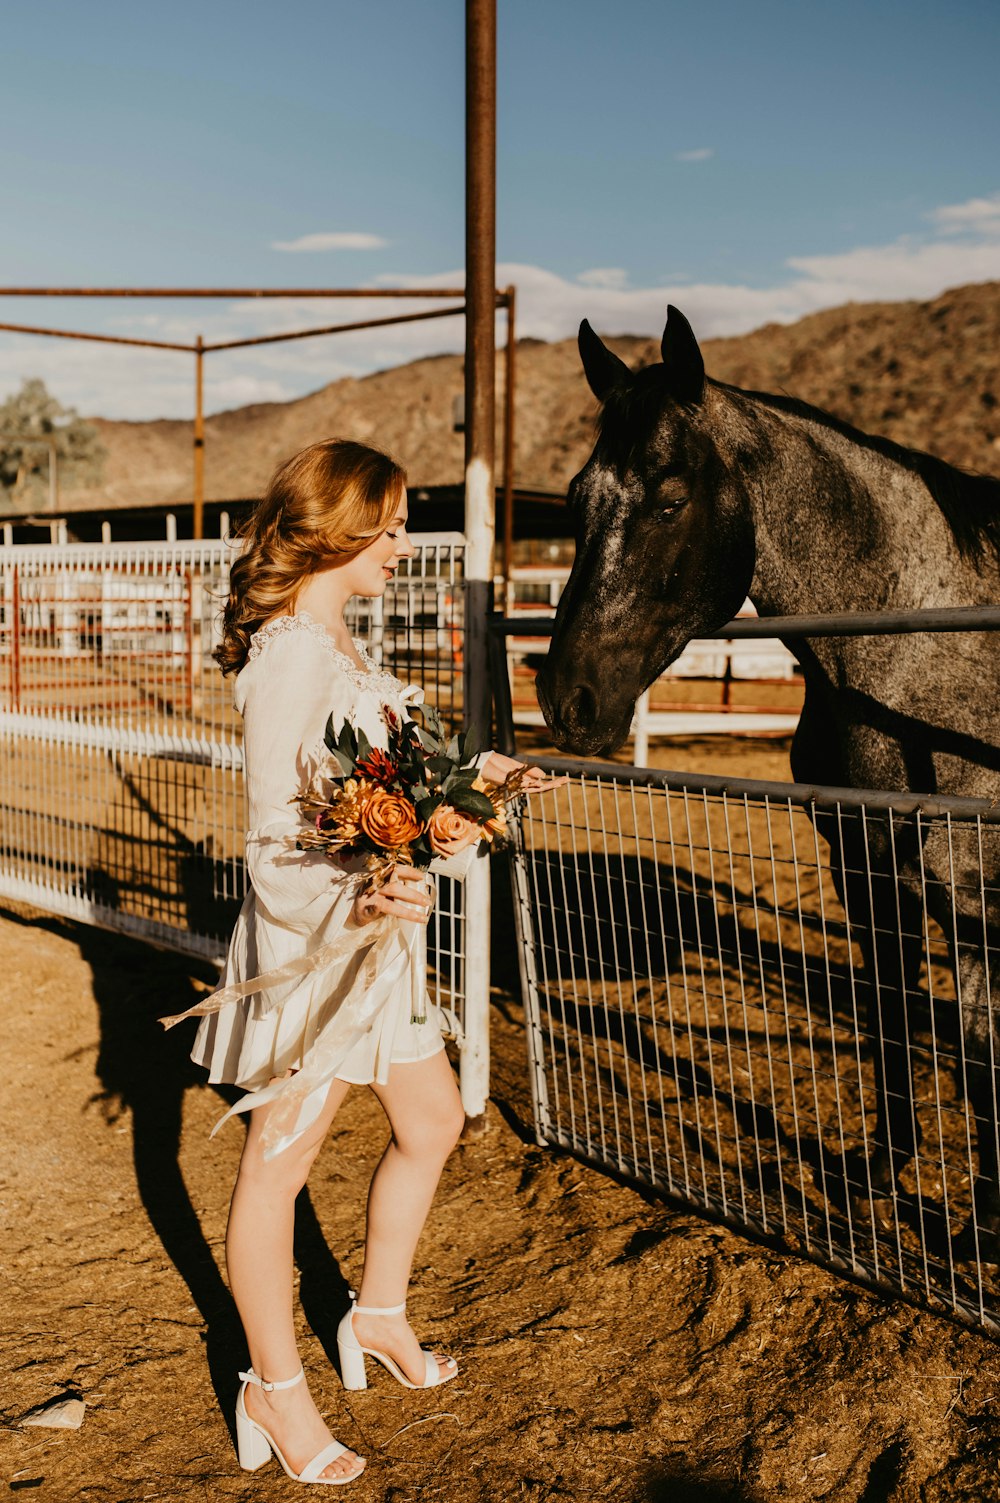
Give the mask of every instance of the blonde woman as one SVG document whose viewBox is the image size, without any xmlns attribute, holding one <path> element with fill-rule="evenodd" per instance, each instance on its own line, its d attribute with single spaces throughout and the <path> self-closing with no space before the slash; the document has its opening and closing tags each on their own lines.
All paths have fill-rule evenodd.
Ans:
<svg viewBox="0 0 1000 1503">
<path fill-rule="evenodd" d="M 405 1316 L 406 1292 L 416 1245 L 443 1167 L 463 1128 L 463 1110 L 442 1040 L 441 1015 L 428 1001 L 413 930 L 426 924 L 434 902 L 427 876 L 405 866 L 377 894 L 359 897 L 356 873 L 335 866 L 319 851 L 294 849 L 297 814 L 289 802 L 319 765 L 327 717 L 362 728 L 373 746 L 386 746 L 386 715 L 404 716 L 415 692 L 378 667 L 345 625 L 344 610 L 352 596 L 380 597 L 402 560 L 411 556 L 404 473 L 390 457 L 360 443 L 332 440 L 308 447 L 277 470 L 264 499 L 242 529 L 244 548 L 234 563 L 218 661 L 224 673 L 235 674 L 235 702 L 244 720 L 244 759 L 249 812 L 246 857 L 251 887 L 234 930 L 220 988 L 191 1012 L 204 1013 L 192 1053 L 214 1082 L 233 1082 L 247 1091 L 230 1112 L 247 1113 L 249 1124 L 231 1205 L 226 1244 L 228 1275 L 250 1352 L 235 1411 L 240 1465 L 255 1470 L 274 1455 L 292 1479 L 330 1485 L 351 1482 L 366 1463 L 333 1439 L 308 1390 L 294 1336 L 292 1242 L 295 1199 L 351 1084 L 369 1085 L 385 1111 L 392 1132 L 369 1191 L 364 1263 L 357 1297 L 337 1332 L 343 1376 L 348 1387 L 364 1387 L 366 1353 L 408 1387 L 431 1387 L 457 1375 L 453 1357 L 423 1351 Z M 519 764 L 491 752 L 482 770 L 498 782 Z M 531 787 L 547 786 L 540 773 L 530 770 Z"/>
</svg>

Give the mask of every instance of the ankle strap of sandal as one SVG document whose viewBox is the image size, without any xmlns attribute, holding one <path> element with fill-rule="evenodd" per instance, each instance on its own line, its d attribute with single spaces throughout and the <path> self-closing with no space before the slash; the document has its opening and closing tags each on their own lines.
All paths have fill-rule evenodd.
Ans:
<svg viewBox="0 0 1000 1503">
<path fill-rule="evenodd" d="M 349 1289 L 349 1295 L 352 1301 L 352 1313 L 360 1313 L 370 1315 L 390 1315 L 402 1313 L 406 1310 L 406 1301 L 391 1307 L 366 1307 L 358 1305 L 356 1291 Z"/>
<path fill-rule="evenodd" d="M 263 1380 L 260 1376 L 255 1373 L 252 1367 L 246 1372 L 241 1371 L 238 1375 L 241 1381 L 255 1385 L 267 1392 L 292 1388 L 304 1379 L 304 1368 L 300 1366 L 300 1368 L 295 1376 L 288 1380 L 271 1382 Z"/>
</svg>

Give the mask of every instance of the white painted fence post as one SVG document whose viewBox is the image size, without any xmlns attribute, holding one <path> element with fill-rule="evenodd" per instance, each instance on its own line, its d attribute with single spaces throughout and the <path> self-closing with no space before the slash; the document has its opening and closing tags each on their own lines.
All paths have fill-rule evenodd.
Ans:
<svg viewBox="0 0 1000 1503">
<path fill-rule="evenodd" d="M 648 689 L 637 699 L 632 729 L 634 737 L 633 762 L 635 766 L 647 766 L 649 754 L 649 702 L 650 690 Z"/>
<path fill-rule="evenodd" d="M 487 858 L 473 861 L 464 884 L 465 982 L 465 1036 L 461 1051 L 460 1074 L 460 1094 L 467 1119 L 475 1124 L 483 1120 L 489 1095 L 490 1069 L 489 1006 L 490 982 L 490 957 L 489 953 L 491 914 L 490 862 Z"/>
</svg>

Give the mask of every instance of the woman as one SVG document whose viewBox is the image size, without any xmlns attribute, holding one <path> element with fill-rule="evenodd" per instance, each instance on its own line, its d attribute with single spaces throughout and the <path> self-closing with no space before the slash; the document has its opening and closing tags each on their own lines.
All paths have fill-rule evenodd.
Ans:
<svg viewBox="0 0 1000 1503">
<path fill-rule="evenodd" d="M 308 1390 L 295 1342 L 292 1311 L 294 1202 L 350 1084 L 369 1084 L 387 1115 L 392 1135 L 369 1188 L 364 1266 L 358 1296 L 337 1332 L 343 1376 L 348 1387 L 365 1387 L 365 1352 L 375 1356 L 407 1387 L 430 1387 L 457 1375 L 455 1359 L 423 1351 L 405 1317 L 406 1292 L 415 1247 L 446 1159 L 460 1135 L 465 1116 L 443 1045 L 440 1010 L 427 1006 L 422 949 L 412 943 L 434 906 L 427 877 L 411 867 L 397 867 L 393 879 L 376 894 L 358 895 L 357 872 L 335 866 L 319 851 L 295 849 L 296 813 L 288 804 L 320 763 L 327 717 L 362 728 L 373 746 L 386 746 L 386 713 L 404 717 L 415 692 L 378 668 L 343 622 L 349 598 L 381 596 L 402 559 L 410 557 L 404 472 L 388 456 L 358 443 L 334 440 L 311 446 L 278 469 L 262 502 L 242 529 L 244 549 L 234 564 L 218 659 L 224 673 L 236 673 L 235 702 L 244 719 L 244 752 L 250 824 L 245 848 L 251 887 L 237 923 L 218 991 L 190 1011 L 205 1013 L 192 1053 L 214 1082 L 237 1083 L 248 1090 L 231 1111 L 249 1113 L 249 1126 L 232 1201 L 226 1244 L 227 1270 L 252 1359 L 236 1404 L 240 1465 L 255 1470 L 274 1454 L 292 1479 L 340 1485 L 360 1475 L 365 1461 L 333 1439 Z M 519 764 L 490 752 L 482 772 L 499 783 Z M 531 787 L 550 786 L 532 768 Z"/>
</svg>

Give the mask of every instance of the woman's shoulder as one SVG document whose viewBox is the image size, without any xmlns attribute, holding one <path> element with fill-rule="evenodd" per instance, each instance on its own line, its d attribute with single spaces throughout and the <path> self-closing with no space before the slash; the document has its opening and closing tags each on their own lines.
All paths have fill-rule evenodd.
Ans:
<svg viewBox="0 0 1000 1503">
<path fill-rule="evenodd" d="M 331 678 L 346 680 L 355 693 L 373 694 L 380 700 L 393 700 L 406 692 L 406 686 L 374 660 L 363 642 L 352 638 L 356 657 L 352 657 L 338 647 L 332 635 L 324 625 L 305 611 L 273 617 L 253 634 L 246 662 L 237 676 L 238 693 L 245 694 L 252 683 L 275 672 L 282 675 L 305 671 L 315 678 L 317 668 L 328 668 L 327 682 Z"/>
<path fill-rule="evenodd" d="M 324 627 L 312 617 L 305 613 L 275 615 L 252 634 L 246 661 L 241 672 L 257 662 L 277 644 L 289 650 L 308 643 L 324 651 L 333 646 L 332 640 Z"/>
<path fill-rule="evenodd" d="M 232 700 L 239 713 L 246 714 L 251 703 L 257 703 L 262 695 L 266 703 L 285 703 L 290 700 L 297 705 L 318 701 L 353 699 L 357 693 L 350 663 L 320 623 L 302 613 L 273 617 L 251 636 L 247 659 L 235 677 Z"/>
</svg>

